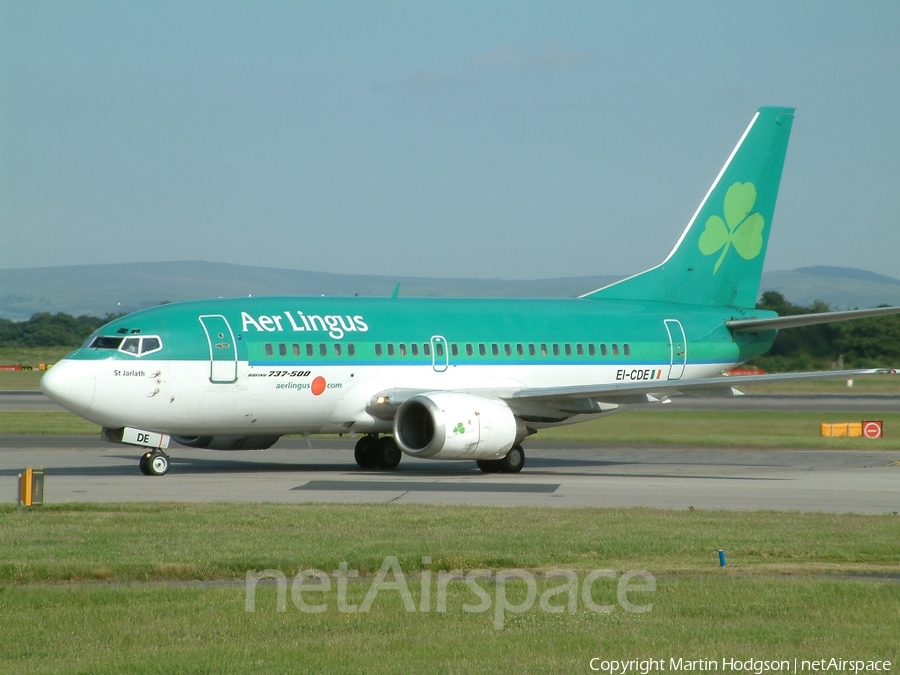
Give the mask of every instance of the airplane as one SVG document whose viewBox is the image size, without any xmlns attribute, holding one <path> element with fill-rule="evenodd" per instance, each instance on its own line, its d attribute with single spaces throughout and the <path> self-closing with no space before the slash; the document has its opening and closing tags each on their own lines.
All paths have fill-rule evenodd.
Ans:
<svg viewBox="0 0 900 675">
<path fill-rule="evenodd" d="M 143 447 L 139 466 L 144 475 L 159 476 L 169 472 L 169 440 L 190 447 L 222 450 L 265 449 L 287 434 L 350 434 L 358 437 L 353 457 L 362 469 L 395 469 L 404 455 L 439 460 L 474 460 L 484 473 L 521 471 L 526 461 L 522 441 L 540 429 L 605 417 L 643 405 L 667 403 L 674 394 L 740 396 L 737 385 L 821 377 L 853 377 L 876 371 L 862 370 L 722 377 L 723 372 L 769 350 L 779 329 L 900 312 L 896 307 L 784 317 L 755 307 L 794 111 L 791 107 L 763 107 L 757 111 L 668 256 L 658 266 L 574 299 L 466 299 L 330 297 L 254 297 L 182 302 L 142 310 L 107 323 L 44 375 L 40 386 L 49 399 L 102 428 L 101 439 Z"/>
</svg>

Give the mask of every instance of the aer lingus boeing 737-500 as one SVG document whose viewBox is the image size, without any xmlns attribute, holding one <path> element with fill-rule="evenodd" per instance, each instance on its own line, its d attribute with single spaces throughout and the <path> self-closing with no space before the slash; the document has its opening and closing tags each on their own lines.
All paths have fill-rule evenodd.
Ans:
<svg viewBox="0 0 900 675">
<path fill-rule="evenodd" d="M 484 472 L 518 472 L 525 463 L 522 441 L 538 429 L 606 416 L 640 405 L 664 402 L 673 394 L 739 394 L 733 387 L 748 382 L 862 374 L 855 371 L 722 378 L 722 372 L 768 350 L 780 328 L 900 312 L 899 307 L 781 318 L 755 307 L 793 115 L 792 108 L 764 107 L 756 113 L 671 252 L 659 266 L 572 300 L 279 297 L 221 299 L 170 304 L 136 312 L 107 324 L 42 377 L 42 391 L 61 406 L 103 427 L 102 439 L 145 447 L 139 466 L 147 476 L 167 473 L 170 438 L 185 446 L 225 450 L 268 448 L 285 434 L 342 433 L 359 435 L 354 457 L 362 468 L 395 469 L 403 453 L 420 458 L 474 460 Z"/>
</svg>

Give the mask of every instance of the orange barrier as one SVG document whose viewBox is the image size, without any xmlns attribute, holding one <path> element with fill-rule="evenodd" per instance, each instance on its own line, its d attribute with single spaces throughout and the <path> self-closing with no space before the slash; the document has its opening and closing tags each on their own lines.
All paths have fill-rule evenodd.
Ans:
<svg viewBox="0 0 900 675">
<path fill-rule="evenodd" d="M 883 421 L 867 420 L 866 421 L 851 423 L 821 423 L 821 436 L 832 438 L 868 438 L 873 439 L 883 437 Z"/>
</svg>

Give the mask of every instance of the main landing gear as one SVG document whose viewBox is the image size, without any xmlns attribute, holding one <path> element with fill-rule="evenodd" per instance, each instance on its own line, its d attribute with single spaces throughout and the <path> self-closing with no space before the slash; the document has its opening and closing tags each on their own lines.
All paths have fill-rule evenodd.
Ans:
<svg viewBox="0 0 900 675">
<path fill-rule="evenodd" d="M 498 460 L 477 460 L 477 465 L 480 470 L 485 473 L 517 473 L 521 471 L 525 462 L 525 454 L 523 448 L 519 445 L 514 445 L 509 451 L 506 456 Z"/>
<path fill-rule="evenodd" d="M 357 441 L 354 452 L 354 458 L 360 468 L 370 470 L 375 468 L 390 470 L 396 468 L 400 462 L 402 454 L 393 438 L 389 436 L 364 435 Z M 508 452 L 505 457 L 495 460 L 477 460 L 477 466 L 483 473 L 517 473 L 521 471 L 525 463 L 525 454 L 521 445 L 515 445 Z"/>
<path fill-rule="evenodd" d="M 378 437 L 373 435 L 365 435 L 358 440 L 355 447 L 354 458 L 361 469 L 373 469 L 377 468 L 391 470 L 398 466 L 402 458 L 402 454 L 393 438 L 389 436 Z"/>
<path fill-rule="evenodd" d="M 147 451 L 140 459 L 140 470 L 144 475 L 153 476 L 161 476 L 166 474 L 169 469 L 169 459 L 167 455 L 160 450 Z"/>
</svg>

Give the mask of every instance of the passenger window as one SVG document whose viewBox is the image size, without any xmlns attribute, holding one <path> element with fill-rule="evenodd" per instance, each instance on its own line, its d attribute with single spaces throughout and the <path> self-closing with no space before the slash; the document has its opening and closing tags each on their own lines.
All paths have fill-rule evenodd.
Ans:
<svg viewBox="0 0 900 675">
<path fill-rule="evenodd" d="M 296 343 L 295 342 L 292 346 L 292 351 L 294 356 L 300 356 L 300 345 Z"/>
<path fill-rule="evenodd" d="M 376 343 L 375 346 L 375 355 L 377 356 L 381 356 L 382 354 L 382 346 L 380 343 Z"/>
<path fill-rule="evenodd" d="M 518 356 L 522 356 L 524 355 L 524 351 L 523 344 L 519 343 L 516 346 L 516 352 Z"/>
<path fill-rule="evenodd" d="M 605 343 L 601 343 L 600 346 L 600 352 L 601 356 L 606 356 L 607 354 L 607 347 Z"/>
<path fill-rule="evenodd" d="M 347 348 L 347 352 L 348 356 L 355 356 L 355 345 L 352 343 L 348 343 Z"/>
<path fill-rule="evenodd" d="M 570 344 L 565 344 L 564 347 L 564 352 L 566 356 L 570 356 L 572 352 Z"/>
<path fill-rule="evenodd" d="M 387 352 L 388 356 L 393 357 L 395 354 L 395 348 L 393 343 L 388 343 L 387 346 Z"/>
<path fill-rule="evenodd" d="M 155 337 L 144 337 L 141 344 L 141 353 L 143 354 L 155 351 L 161 348 L 161 344 L 159 339 Z"/>
<path fill-rule="evenodd" d="M 486 354 L 486 347 L 484 343 L 479 343 L 479 352 L 480 356 L 485 356 Z"/>
<path fill-rule="evenodd" d="M 455 357 L 459 356 L 459 349 L 457 343 L 451 343 L 451 354 Z M 443 356 L 443 347 L 439 342 L 435 347 L 435 351 L 438 356 Z"/>
<path fill-rule="evenodd" d="M 535 344 L 531 343 L 528 346 L 529 355 L 531 356 L 535 356 L 536 354 Z"/>
<path fill-rule="evenodd" d="M 312 357 L 314 352 L 314 348 L 312 343 L 307 343 L 306 348 L 306 353 L 308 357 Z"/>
<path fill-rule="evenodd" d="M 499 356 L 499 345 L 495 343 L 493 343 L 491 347 L 492 356 Z"/>
<path fill-rule="evenodd" d="M 405 343 L 402 343 L 398 345 L 399 355 L 402 356 L 406 356 L 407 352 Z"/>
<path fill-rule="evenodd" d="M 466 355 L 470 357 L 473 356 L 474 352 L 473 347 L 471 343 L 467 343 L 466 346 Z"/>
<path fill-rule="evenodd" d="M 272 344 L 266 342 L 265 347 L 265 352 L 266 356 L 272 356 L 274 353 Z"/>
<path fill-rule="evenodd" d="M 435 346 L 435 352 L 438 357 L 444 357 L 444 345 L 441 343 L 437 343 Z M 452 351 L 454 356 L 458 355 L 457 345 L 454 343 L 452 346 Z"/>
<path fill-rule="evenodd" d="M 279 355 L 282 356 L 286 356 L 287 354 L 287 349 L 286 344 L 280 342 L 279 347 Z"/>
<path fill-rule="evenodd" d="M 579 356 L 583 356 L 584 354 L 583 345 L 579 342 L 576 346 L 576 355 Z"/>
<path fill-rule="evenodd" d="M 427 357 L 431 355 L 431 352 L 430 343 L 423 343 L 422 350 L 423 355 Z"/>
<path fill-rule="evenodd" d="M 413 356 L 418 356 L 419 349 L 418 348 L 418 344 L 416 343 L 411 343 L 410 348 L 412 357 Z"/>
<path fill-rule="evenodd" d="M 504 352 L 506 356 L 511 356 L 512 354 L 512 348 L 510 344 L 506 343 L 504 346 Z"/>
<path fill-rule="evenodd" d="M 559 356 L 560 352 L 559 345 L 554 343 L 552 346 L 553 355 L 555 356 Z"/>
<path fill-rule="evenodd" d="M 334 343 L 334 352 L 335 356 L 341 356 L 342 354 L 342 347 L 340 343 Z"/>
<path fill-rule="evenodd" d="M 623 346 L 624 356 L 629 356 L 631 352 L 630 351 L 630 347 L 628 343 L 625 343 Z"/>
<path fill-rule="evenodd" d="M 595 356 L 596 352 L 595 344 L 591 343 L 588 346 L 588 351 L 590 356 Z"/>
<path fill-rule="evenodd" d="M 611 346 L 612 350 L 612 354 L 613 356 L 617 356 L 619 352 L 618 345 L 614 343 Z"/>
<path fill-rule="evenodd" d="M 540 346 L 541 354 L 542 356 L 546 356 L 548 355 L 548 351 L 547 344 L 543 343 Z"/>
<path fill-rule="evenodd" d="M 327 356 L 328 352 L 327 345 L 324 343 L 320 343 L 320 347 L 319 351 L 321 356 Z"/>
</svg>

